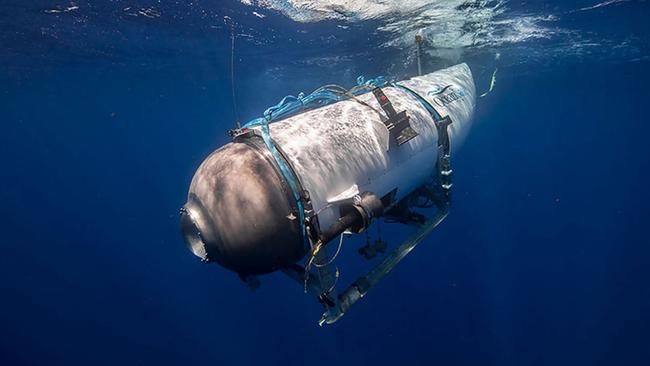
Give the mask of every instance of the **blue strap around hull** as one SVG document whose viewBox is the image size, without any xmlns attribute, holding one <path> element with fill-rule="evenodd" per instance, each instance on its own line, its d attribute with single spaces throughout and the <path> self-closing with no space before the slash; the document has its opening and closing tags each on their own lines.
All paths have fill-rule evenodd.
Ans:
<svg viewBox="0 0 650 366">
<path fill-rule="evenodd" d="M 244 127 L 247 128 L 255 127 L 259 126 L 263 140 L 267 148 L 273 157 L 284 179 L 290 187 L 293 196 L 296 202 L 298 218 L 300 223 L 301 231 L 301 236 L 306 248 L 309 248 L 309 242 L 307 236 L 305 224 L 305 212 L 302 200 L 300 185 L 299 186 L 298 180 L 293 171 L 277 149 L 275 141 L 271 138 L 268 121 L 264 118 L 258 118 L 247 123 Z"/>
<path fill-rule="evenodd" d="M 442 119 L 442 116 L 433 108 L 429 102 L 425 100 L 418 94 L 414 92 L 410 89 L 401 85 L 394 83 L 393 82 L 392 86 L 396 87 L 406 92 L 417 99 L 431 115 L 434 119 L 434 121 L 438 121 Z"/>
<path fill-rule="evenodd" d="M 306 248 L 311 248 L 306 230 L 304 203 L 302 201 L 302 196 L 301 187 L 298 179 L 286 160 L 283 158 L 270 134 L 269 123 L 291 116 L 306 110 L 318 108 L 324 106 L 343 100 L 349 99 L 351 95 L 358 95 L 365 91 L 364 86 L 368 87 L 383 86 L 387 84 L 383 77 L 367 80 L 361 76 L 357 80 L 357 87 L 348 91 L 343 88 L 332 86 L 329 89 L 325 87 L 317 89 L 316 91 L 306 96 L 301 93 L 296 97 L 292 96 L 288 96 L 284 98 L 276 105 L 267 109 L 264 113 L 264 117 L 254 119 L 245 124 L 242 128 L 260 127 L 261 135 L 266 146 L 273 157 L 284 179 L 289 186 L 296 203 L 301 229 L 301 235 Z"/>
</svg>

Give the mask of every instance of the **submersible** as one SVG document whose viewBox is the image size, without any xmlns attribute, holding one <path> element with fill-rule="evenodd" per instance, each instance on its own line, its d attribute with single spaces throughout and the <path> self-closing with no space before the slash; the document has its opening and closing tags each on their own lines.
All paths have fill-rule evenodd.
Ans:
<svg viewBox="0 0 650 366">
<path fill-rule="evenodd" d="M 231 132 L 233 140 L 210 154 L 197 169 L 190 186 L 187 201 L 181 210 L 181 230 L 190 250 L 203 261 L 217 263 L 248 280 L 280 269 L 299 281 L 303 279 L 326 309 L 322 322 L 330 323 L 336 320 L 390 270 L 446 216 L 450 200 L 451 172 L 450 156 L 460 145 L 471 125 L 476 93 L 471 71 L 465 63 L 450 68 L 392 83 L 381 81 L 360 82 L 358 87 L 348 90 L 334 86 L 323 87 L 312 95 L 286 99 L 266 112 L 265 116 Z M 386 217 L 405 223 L 414 222 L 420 230 L 401 244 L 370 272 L 356 281 L 340 295 L 334 288 L 337 276 L 322 249 L 343 233 L 351 234 L 363 232 L 373 221 Z M 413 213 L 411 208 L 422 204 L 422 197 L 435 203 L 440 215 L 428 220 Z"/>
</svg>

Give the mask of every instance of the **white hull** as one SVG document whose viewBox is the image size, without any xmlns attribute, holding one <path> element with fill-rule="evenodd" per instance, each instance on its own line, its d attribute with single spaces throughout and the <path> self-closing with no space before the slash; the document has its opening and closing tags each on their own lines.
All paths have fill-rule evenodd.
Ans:
<svg viewBox="0 0 650 366">
<path fill-rule="evenodd" d="M 328 204 L 361 192 L 369 191 L 381 197 L 397 188 L 396 200 L 401 199 L 425 183 L 435 171 L 437 158 L 437 132 L 432 116 L 414 96 L 399 88 L 389 86 L 382 89 L 398 113 L 406 109 L 412 127 L 419 135 L 401 146 L 390 142 L 388 131 L 380 116 L 370 108 L 350 99 L 313 110 L 270 124 L 271 136 L 286 155 L 303 186 L 310 194 L 314 210 L 320 211 L 319 220 L 321 228 L 326 228 L 339 217 L 338 206 Z M 414 91 L 429 102 L 441 116 L 449 116 L 453 122 L 449 127 L 452 150 L 458 148 L 470 128 L 475 102 L 475 87 L 470 69 L 465 63 L 397 83 Z M 357 97 L 381 112 L 379 104 L 371 92 Z"/>
</svg>

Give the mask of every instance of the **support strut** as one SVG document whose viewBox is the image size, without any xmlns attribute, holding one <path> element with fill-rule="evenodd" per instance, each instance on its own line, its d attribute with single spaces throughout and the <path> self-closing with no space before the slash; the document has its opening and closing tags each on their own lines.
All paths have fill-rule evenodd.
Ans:
<svg viewBox="0 0 650 366">
<path fill-rule="evenodd" d="M 368 291 L 378 283 L 405 257 L 419 244 L 445 219 L 448 214 L 448 210 L 444 209 L 423 224 L 418 231 L 404 241 L 378 264 L 365 275 L 360 277 L 355 281 L 342 293 L 338 297 L 338 307 L 329 309 L 323 315 L 319 323 L 321 326 L 323 323 L 332 324 L 342 316 L 360 299 L 365 296 Z"/>
</svg>

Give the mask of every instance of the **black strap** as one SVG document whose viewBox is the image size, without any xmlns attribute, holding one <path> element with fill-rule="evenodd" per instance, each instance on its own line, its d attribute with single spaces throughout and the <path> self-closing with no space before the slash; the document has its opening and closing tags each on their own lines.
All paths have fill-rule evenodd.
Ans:
<svg viewBox="0 0 650 366">
<path fill-rule="evenodd" d="M 388 119 L 394 118 L 397 114 L 392 104 L 385 94 L 384 94 L 382 89 L 378 87 L 373 89 L 373 93 L 382 108 L 388 117 Z"/>
<path fill-rule="evenodd" d="M 437 163 L 438 177 L 441 189 L 444 196 L 444 200 L 443 204 L 448 207 L 450 204 L 450 192 L 452 185 L 451 176 L 452 172 L 451 165 L 451 150 L 450 139 L 448 131 L 448 126 L 453 122 L 449 116 L 442 117 L 436 109 L 425 99 L 413 90 L 402 85 L 395 85 L 399 88 L 414 96 L 427 110 L 432 117 L 437 130 L 438 136 L 437 146 L 438 150 L 438 159 Z M 449 86 L 442 89 L 446 90 Z"/>
<path fill-rule="evenodd" d="M 450 193 L 452 185 L 451 176 L 452 172 L 451 165 L 451 152 L 450 139 L 448 131 L 448 127 L 452 122 L 449 116 L 446 116 L 440 120 L 435 121 L 436 126 L 438 133 L 438 141 L 437 145 L 438 149 L 438 159 L 437 163 L 438 171 L 438 176 L 441 188 L 445 198 L 444 204 L 449 207 L 450 203 Z"/>
</svg>

